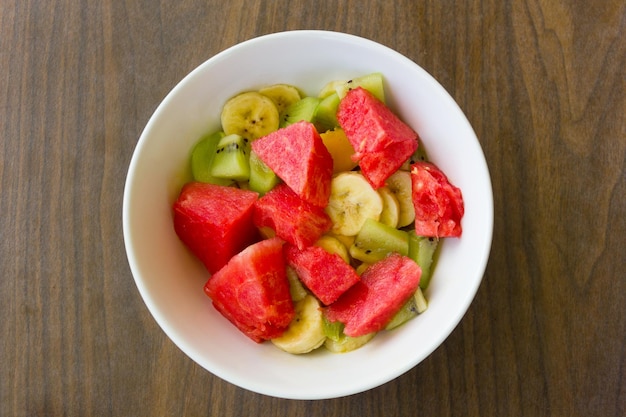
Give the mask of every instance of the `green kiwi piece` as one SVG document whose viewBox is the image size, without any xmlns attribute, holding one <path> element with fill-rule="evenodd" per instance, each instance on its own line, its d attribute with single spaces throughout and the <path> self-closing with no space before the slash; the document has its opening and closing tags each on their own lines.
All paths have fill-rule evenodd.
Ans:
<svg viewBox="0 0 626 417">
<path fill-rule="evenodd" d="M 335 128 L 339 126 L 336 116 L 337 111 L 340 100 L 339 95 L 335 92 L 320 101 L 316 111 L 314 122 L 318 131 L 321 133 Z"/>
<path fill-rule="evenodd" d="M 255 152 L 251 150 L 249 158 L 250 173 L 249 176 L 249 189 L 257 192 L 262 196 L 276 186 L 280 180 L 278 176 L 261 160 Z"/>
<path fill-rule="evenodd" d="M 211 175 L 220 178 L 224 178 L 236 181 L 245 181 L 249 180 L 250 170 L 249 158 L 250 152 L 248 140 L 237 134 L 232 134 L 222 137 L 218 143 L 212 163 L 211 168 Z"/>
<path fill-rule="evenodd" d="M 421 236 L 416 235 L 414 230 L 408 232 L 409 238 L 409 247 L 408 256 L 416 262 L 422 268 L 422 274 L 420 280 L 420 288 L 425 289 L 428 287 L 432 274 L 432 267 L 435 254 L 439 241 L 438 239 Z"/>
<path fill-rule="evenodd" d="M 211 173 L 211 167 L 219 141 L 226 135 L 223 132 L 219 131 L 204 136 L 198 141 L 192 150 L 191 155 L 191 164 L 192 174 L 195 181 L 215 184 L 220 185 L 230 185 L 233 180 L 215 177 Z"/>
<path fill-rule="evenodd" d="M 391 330 L 410 320 L 427 309 L 427 302 L 420 288 L 419 287 L 416 291 L 403 306 L 394 316 L 386 326 L 385 330 Z"/>
<path fill-rule="evenodd" d="M 374 263 L 386 257 L 389 253 L 396 252 L 406 256 L 409 250 L 409 237 L 406 231 L 397 229 L 370 218 L 366 220 L 361 229 L 356 236 L 355 240 L 350 249 L 350 255 L 354 258 L 366 263 Z"/>
<path fill-rule="evenodd" d="M 309 96 L 311 97 L 305 97 L 287 107 L 283 114 L 281 114 L 280 121 L 280 127 L 285 127 L 300 121 L 306 121 L 313 122 L 317 108 L 321 100 L 320 98 Z"/>
<path fill-rule="evenodd" d="M 385 95 L 384 90 L 383 77 L 381 73 L 372 73 L 363 76 L 357 77 L 337 86 L 336 90 L 340 98 L 343 98 L 349 90 L 361 87 L 367 90 L 385 104 Z"/>
</svg>

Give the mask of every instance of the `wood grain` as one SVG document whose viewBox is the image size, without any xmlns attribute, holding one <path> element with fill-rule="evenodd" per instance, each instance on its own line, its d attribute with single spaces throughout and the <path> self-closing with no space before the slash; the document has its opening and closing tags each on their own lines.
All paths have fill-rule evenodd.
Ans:
<svg viewBox="0 0 626 417">
<path fill-rule="evenodd" d="M 0 0 L 0 235 L 0 416 L 68 415 L 95 416 L 187 415 L 392 416 L 410 415 L 437 416 L 621 416 L 626 414 L 626 238 L 626 4 L 621 1 L 451 1 L 234 1 L 229 2 L 185 0 L 180 2 L 51 0 L 47 2 Z M 141 130 L 162 98 L 186 74 L 210 56 L 238 42 L 266 33 L 296 29 L 324 29 L 353 33 L 383 43 L 408 56 L 436 77 L 464 109 L 482 144 L 492 176 L 496 215 L 492 253 L 482 285 L 467 315 L 443 345 L 417 367 L 393 381 L 365 393 L 327 401 L 292 401 L 267 397 L 232 386 L 198 367 L 172 344 L 154 322 L 138 294 L 126 260 L 121 229 L 122 195 L 127 168 Z"/>
</svg>

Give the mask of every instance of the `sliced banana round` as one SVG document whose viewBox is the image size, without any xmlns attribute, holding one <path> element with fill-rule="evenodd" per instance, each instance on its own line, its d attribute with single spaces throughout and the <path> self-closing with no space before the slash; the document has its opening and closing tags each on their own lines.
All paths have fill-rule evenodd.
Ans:
<svg viewBox="0 0 626 417">
<path fill-rule="evenodd" d="M 327 338 L 324 331 L 323 317 L 319 302 L 314 296 L 309 294 L 295 304 L 295 316 L 288 328 L 280 337 L 271 340 L 274 345 L 286 352 L 294 354 L 302 354 L 307 353 L 321 346 Z"/>
<path fill-rule="evenodd" d="M 383 207 L 382 197 L 377 193 L 361 173 L 354 171 L 340 173 L 331 180 L 331 191 L 326 211 L 333 223 L 331 231 L 336 234 L 347 236 L 353 236 L 357 234 L 366 220 L 370 218 L 375 220 L 379 220 Z"/>
<path fill-rule="evenodd" d="M 381 197 L 383 202 L 383 209 L 379 221 L 382 223 L 394 228 L 398 228 L 398 224 L 400 209 L 398 200 L 395 195 L 388 187 L 385 186 L 378 189 L 377 190 Z"/>
<path fill-rule="evenodd" d="M 237 95 L 228 100 L 223 107 L 221 114 L 221 120 L 222 128 L 226 135 L 237 134 L 251 141 L 268 134 L 278 129 L 280 119 L 278 110 L 273 100 L 268 97 L 257 92 L 246 92 Z"/>
<path fill-rule="evenodd" d="M 415 219 L 415 211 L 412 196 L 412 182 L 410 172 L 399 170 L 393 174 L 387 179 L 386 186 L 394 195 L 398 202 L 399 208 L 398 223 L 396 227 L 400 228 L 410 225 Z"/>
<path fill-rule="evenodd" d="M 279 113 L 282 114 L 286 108 L 287 108 L 292 104 L 298 101 L 302 98 L 298 89 L 292 85 L 286 84 L 275 84 L 260 89 L 259 93 L 270 98 L 275 104 Z"/>
<path fill-rule="evenodd" d="M 339 239 L 334 236 L 328 235 L 323 235 L 316 241 L 315 245 L 321 247 L 331 254 L 337 254 L 348 264 L 350 264 L 351 257 L 350 257 L 348 249 Z"/>
</svg>

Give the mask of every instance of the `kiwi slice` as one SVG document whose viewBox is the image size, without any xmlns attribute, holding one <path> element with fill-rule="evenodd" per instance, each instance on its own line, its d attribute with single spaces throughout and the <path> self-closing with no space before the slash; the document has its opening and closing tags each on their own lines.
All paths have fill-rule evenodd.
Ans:
<svg viewBox="0 0 626 417">
<path fill-rule="evenodd" d="M 383 81 L 383 77 L 381 73 L 372 73 L 359 77 L 357 77 L 340 84 L 336 87 L 336 91 L 340 98 L 343 98 L 347 93 L 349 91 L 358 87 L 361 87 L 367 90 L 385 104 L 385 98 Z"/>
<path fill-rule="evenodd" d="M 249 160 L 250 152 L 248 140 L 237 134 L 225 135 L 218 143 L 211 166 L 211 175 L 220 178 L 224 178 L 236 181 L 248 181 L 250 173 L 250 167 Z"/>
<path fill-rule="evenodd" d="M 378 221 L 368 218 L 356 236 L 355 240 L 350 249 L 350 255 L 354 258 L 366 263 L 374 263 L 384 258 L 390 253 L 395 252 L 407 256 L 409 249 L 409 237 L 406 231 L 393 228 Z"/>
<path fill-rule="evenodd" d="M 280 119 L 280 127 L 284 127 L 300 121 L 307 121 L 311 122 L 314 120 L 317 108 L 321 100 L 316 97 L 309 96 L 301 99 L 287 107 Z"/>
<path fill-rule="evenodd" d="M 391 330 L 405 323 L 427 309 L 428 303 L 419 287 L 416 291 L 390 321 L 385 328 L 387 330 Z"/>
<path fill-rule="evenodd" d="M 275 187 L 279 183 L 279 178 L 258 156 L 255 152 L 251 150 L 249 158 L 250 173 L 249 174 L 249 189 L 257 192 L 261 195 L 263 195 Z"/>
<path fill-rule="evenodd" d="M 219 141 L 226 135 L 223 132 L 219 131 L 203 136 L 197 143 L 192 150 L 191 157 L 191 164 L 192 174 L 195 181 L 215 184 L 220 185 L 230 185 L 233 181 L 229 179 L 215 177 L 211 173 L 211 167 Z"/>
<path fill-rule="evenodd" d="M 325 132 L 333 129 L 339 126 L 336 116 L 337 111 L 340 100 L 339 95 L 335 92 L 320 101 L 316 111 L 314 122 L 319 132 Z"/>
<path fill-rule="evenodd" d="M 420 236 L 416 235 L 414 231 L 409 231 L 409 247 L 408 256 L 416 262 L 422 268 L 422 273 L 419 286 L 423 289 L 427 288 L 431 279 L 434 256 L 438 246 L 439 240 L 435 238 Z"/>
</svg>

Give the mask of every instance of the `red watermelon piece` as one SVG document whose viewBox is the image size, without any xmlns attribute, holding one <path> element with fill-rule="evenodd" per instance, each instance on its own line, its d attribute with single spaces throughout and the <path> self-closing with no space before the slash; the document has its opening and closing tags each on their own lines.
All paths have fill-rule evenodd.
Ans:
<svg viewBox="0 0 626 417">
<path fill-rule="evenodd" d="M 251 245 L 235 256 L 219 271 L 208 280 L 204 288 L 205 293 L 210 297 L 215 308 L 248 337 L 258 343 L 280 336 L 289 325 L 295 314 L 285 270 L 283 247 L 284 242 L 278 238 L 271 238 Z"/>
<path fill-rule="evenodd" d="M 285 245 L 285 251 L 287 264 L 295 270 L 303 284 L 324 304 L 328 305 L 334 302 L 346 291 L 360 280 L 355 270 L 349 265 L 337 254 L 332 254 L 320 247 L 316 246 L 311 246 L 303 250 L 290 245 Z"/>
<path fill-rule="evenodd" d="M 344 333 L 353 338 L 382 330 L 410 297 L 414 294 L 418 287 L 422 269 L 411 259 L 395 252 L 384 259 L 373 264 L 362 273 L 361 279 L 335 302 L 325 309 L 326 317 L 332 322 L 338 321 L 344 324 Z"/>
<path fill-rule="evenodd" d="M 384 185 L 388 177 L 400 168 L 403 163 L 418 149 L 418 134 L 397 117 L 386 105 L 365 89 L 359 87 L 349 91 L 339 104 L 337 115 L 338 121 L 355 150 L 353 159 L 359 163 L 363 174 L 375 189 Z"/>
<path fill-rule="evenodd" d="M 173 205 L 175 231 L 182 242 L 190 249 L 192 253 L 202 261 L 210 273 L 215 273 L 227 263 L 231 257 L 258 239 L 258 232 L 252 220 L 254 204 L 258 198 L 258 194 L 251 191 L 205 183 L 192 182 L 183 186 L 178 198 Z"/>
<path fill-rule="evenodd" d="M 412 195 L 415 211 L 415 231 L 417 235 L 432 237 L 460 237 L 462 233 L 461 220 L 464 214 L 464 203 L 461 190 L 450 183 L 446 175 L 434 164 L 427 162 L 418 162 L 411 165 Z"/>
<path fill-rule="evenodd" d="M 324 233 L 332 228 L 332 222 L 324 209 L 308 202 L 299 197 L 291 188 L 284 184 L 279 184 L 257 201 L 254 205 L 253 222 L 259 228 L 268 227 L 274 230 L 277 236 L 301 249 L 312 245 Z"/>
<path fill-rule="evenodd" d="M 312 122 L 301 121 L 280 129 L 264 137 L 255 140 L 251 146 L 258 156 L 269 167 L 294 191 L 304 200 L 319 207 L 323 207 L 327 205 L 330 192 L 330 184 L 333 168 L 333 160 Z"/>
</svg>

